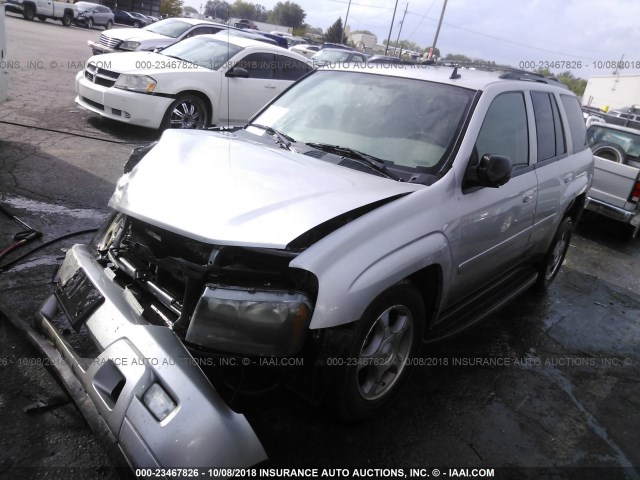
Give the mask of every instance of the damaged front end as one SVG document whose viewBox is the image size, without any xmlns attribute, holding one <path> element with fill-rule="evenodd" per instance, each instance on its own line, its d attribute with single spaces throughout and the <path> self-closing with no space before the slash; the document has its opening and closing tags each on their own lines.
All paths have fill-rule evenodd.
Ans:
<svg viewBox="0 0 640 480">
<path fill-rule="evenodd" d="M 188 238 L 116 212 L 96 236 L 91 245 L 76 245 L 68 253 L 59 273 L 58 289 L 38 313 L 36 325 L 54 344 L 86 391 L 86 397 L 104 423 L 131 467 L 247 467 L 267 459 L 264 450 L 244 416 L 232 411 L 201 370 L 200 355 L 263 357 L 295 356 L 301 353 L 306 341 L 318 283 L 312 274 L 288 266 L 296 254 L 286 250 L 211 245 Z M 67 339 L 69 333 L 58 327 L 60 317 L 66 317 L 75 331 L 83 331 L 92 339 L 91 346 L 79 348 Z"/>
</svg>

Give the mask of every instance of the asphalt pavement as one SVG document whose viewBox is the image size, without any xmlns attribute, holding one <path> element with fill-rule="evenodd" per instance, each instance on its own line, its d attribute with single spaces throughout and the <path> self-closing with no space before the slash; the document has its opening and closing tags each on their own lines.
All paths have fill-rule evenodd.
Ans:
<svg viewBox="0 0 640 480">
<path fill-rule="evenodd" d="M 368 467 L 441 469 L 480 468 L 493 468 L 505 478 L 640 478 L 640 387 L 640 241 L 629 241 L 622 226 L 589 214 L 575 233 L 563 270 L 547 294 L 525 293 L 470 333 L 422 352 L 424 365 L 416 370 L 404 396 L 381 418 L 357 424 L 342 424 L 326 408 L 313 406 L 285 389 L 243 400 L 240 405 L 264 445 L 273 467 Z M 132 147 L 156 139 L 156 132 L 103 120 L 74 106 L 73 79 L 90 54 L 85 40 L 98 38 L 100 31 L 63 27 L 58 23 L 29 22 L 8 14 L 6 19 L 9 57 L 9 101 L 0 106 L 0 203 L 25 223 L 43 233 L 43 237 L 12 252 L 0 265 L 60 236 L 98 227 L 107 212 L 107 202 Z M 8 318 L 28 323 L 53 287 L 52 280 L 66 248 L 90 240 L 90 232 L 61 240 L 31 254 L 0 276 L 0 478 L 28 478 L 39 472 L 67 478 L 118 478 L 119 473 L 39 354 Z M 0 250 L 9 245 L 24 226 L 0 213 Z"/>
</svg>

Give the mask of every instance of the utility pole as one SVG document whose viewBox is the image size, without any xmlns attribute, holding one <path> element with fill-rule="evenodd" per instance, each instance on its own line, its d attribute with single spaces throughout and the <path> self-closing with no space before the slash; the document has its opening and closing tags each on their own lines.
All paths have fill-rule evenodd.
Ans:
<svg viewBox="0 0 640 480">
<path fill-rule="evenodd" d="M 385 55 L 387 55 L 387 53 L 389 46 L 390 39 L 392 31 L 393 25 L 395 19 L 396 9 L 397 11 L 398 0 L 396 0 L 394 11 L 390 27 L 390 30 L 388 35 L 387 44 L 385 50 Z"/>
<path fill-rule="evenodd" d="M 351 2 L 351 0 L 349 0 L 349 2 L 346 16 L 342 34 L 341 43 L 344 44 L 346 39 L 345 40 L 345 36 L 347 25 L 349 14 Z"/>
<path fill-rule="evenodd" d="M 396 47 L 399 42 L 399 40 L 403 26 L 407 11 L 408 7 L 408 3 L 407 2 L 405 9 L 402 20 L 400 23 L 400 27 L 396 43 Z M 401 58 L 403 46 L 401 43 L 400 48 L 400 52 L 398 58 Z"/>
<path fill-rule="evenodd" d="M 435 52 L 435 50 L 439 34 L 446 7 L 447 3 L 447 0 L 444 0 L 444 2 L 439 21 L 437 29 L 432 47 L 432 52 Z"/>
</svg>

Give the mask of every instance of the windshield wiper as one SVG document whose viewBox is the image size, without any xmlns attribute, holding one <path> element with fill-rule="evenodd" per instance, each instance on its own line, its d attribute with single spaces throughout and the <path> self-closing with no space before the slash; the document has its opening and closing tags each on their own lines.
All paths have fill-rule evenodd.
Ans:
<svg viewBox="0 0 640 480">
<path fill-rule="evenodd" d="M 276 137 L 276 142 L 282 147 L 286 149 L 291 150 L 291 143 L 296 141 L 293 138 L 283 133 L 268 126 L 263 125 L 254 123 L 248 125 L 255 127 L 265 130 L 269 134 Z"/>
<path fill-rule="evenodd" d="M 321 143 L 308 142 L 307 145 L 320 150 L 349 157 L 349 158 L 367 166 L 378 172 L 382 173 L 389 178 L 394 180 L 401 181 L 401 178 L 394 174 L 389 172 L 383 160 L 371 155 L 352 148 L 336 145 Z"/>
</svg>

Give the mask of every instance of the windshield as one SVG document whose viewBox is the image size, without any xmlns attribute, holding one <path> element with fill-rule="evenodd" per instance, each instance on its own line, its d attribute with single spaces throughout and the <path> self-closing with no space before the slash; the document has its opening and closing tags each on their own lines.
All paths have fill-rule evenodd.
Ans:
<svg viewBox="0 0 640 480">
<path fill-rule="evenodd" d="M 391 163 L 396 167 L 409 171 L 429 172 L 443 161 L 453 145 L 471 103 L 474 92 L 463 88 L 420 80 L 349 71 L 319 70 L 297 83 L 256 118 L 253 122 L 270 127 L 300 142 L 336 145 L 360 151 Z"/>
<path fill-rule="evenodd" d="M 343 50 L 345 51 L 333 50 L 321 50 L 311 58 L 318 60 L 330 62 L 343 62 L 348 60 L 351 51 Z"/>
<path fill-rule="evenodd" d="M 227 42 L 201 36 L 198 36 L 181 41 L 162 50 L 161 54 L 193 63 L 199 66 L 213 70 L 217 70 L 226 64 L 230 58 L 240 52 L 243 48 Z"/>
<path fill-rule="evenodd" d="M 192 27 L 192 24 L 178 20 L 174 19 L 165 19 L 144 28 L 145 30 L 149 31 L 169 37 L 173 38 L 177 38 L 187 31 L 188 29 Z"/>
</svg>

